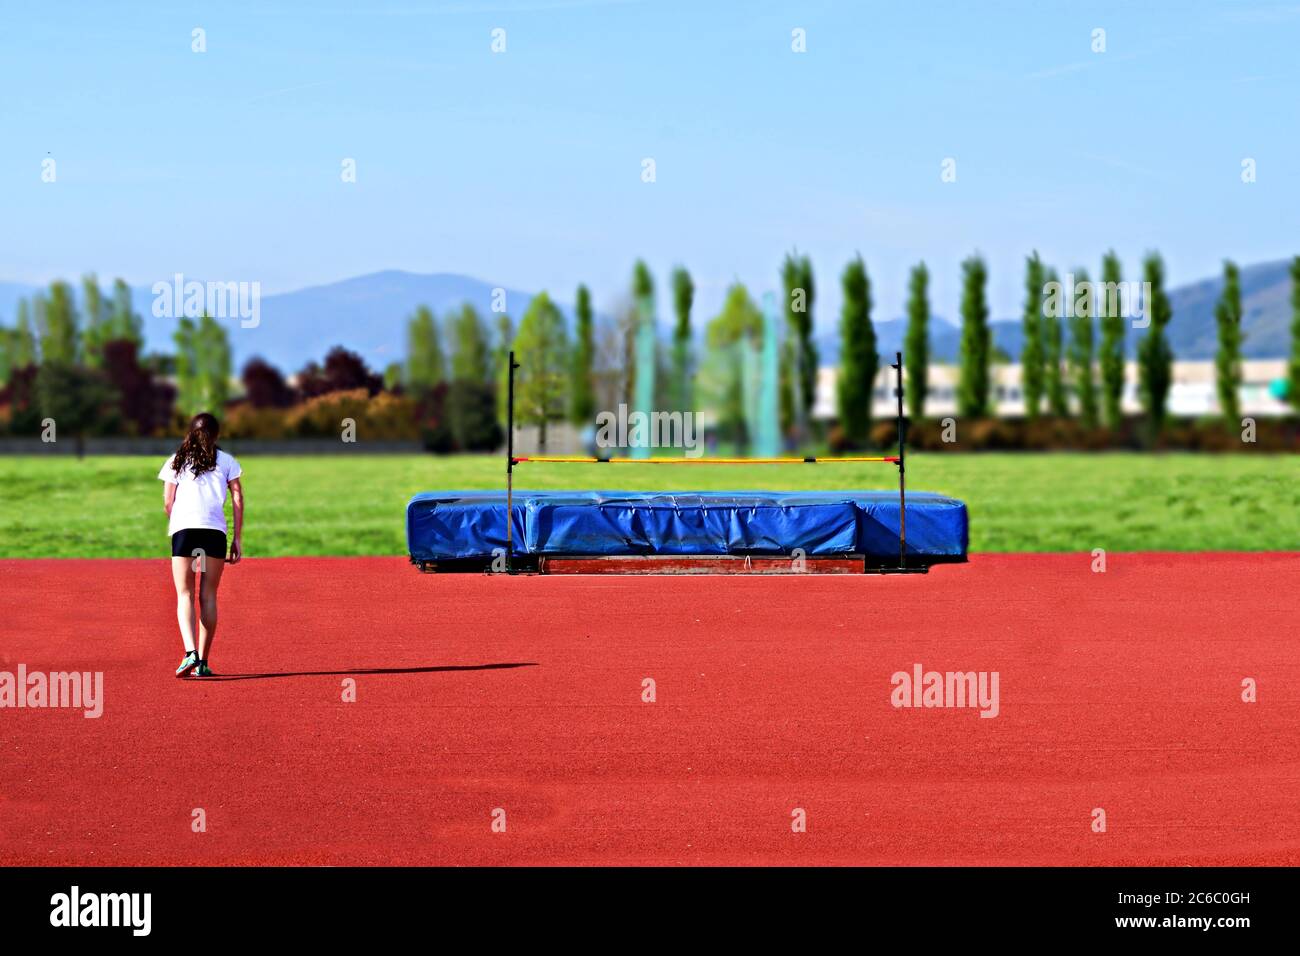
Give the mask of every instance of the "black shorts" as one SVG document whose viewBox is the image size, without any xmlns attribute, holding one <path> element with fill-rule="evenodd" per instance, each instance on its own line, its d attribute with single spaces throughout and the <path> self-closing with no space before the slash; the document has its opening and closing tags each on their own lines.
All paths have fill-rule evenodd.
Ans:
<svg viewBox="0 0 1300 956">
<path fill-rule="evenodd" d="M 211 558 L 225 560 L 227 555 L 227 537 L 225 532 L 211 529 L 184 529 L 172 534 L 172 555 L 178 557 L 195 557 L 195 551 L 200 551 L 206 556 Z"/>
</svg>

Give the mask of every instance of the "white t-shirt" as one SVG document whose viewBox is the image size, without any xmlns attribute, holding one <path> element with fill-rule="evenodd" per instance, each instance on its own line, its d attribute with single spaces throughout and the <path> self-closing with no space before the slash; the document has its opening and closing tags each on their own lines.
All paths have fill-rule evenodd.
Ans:
<svg viewBox="0 0 1300 956">
<path fill-rule="evenodd" d="M 177 485 L 176 495 L 170 517 L 168 535 L 187 529 L 209 529 L 227 532 L 224 505 L 228 484 L 243 473 L 237 459 L 225 452 L 218 449 L 215 468 L 196 477 L 188 464 L 178 476 L 172 465 L 172 456 L 167 459 L 158 476 L 162 481 Z"/>
</svg>

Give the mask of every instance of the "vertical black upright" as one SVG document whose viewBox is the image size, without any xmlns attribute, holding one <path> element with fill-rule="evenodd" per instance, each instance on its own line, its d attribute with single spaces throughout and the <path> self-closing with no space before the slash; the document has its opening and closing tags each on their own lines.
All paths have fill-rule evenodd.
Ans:
<svg viewBox="0 0 1300 956">
<path fill-rule="evenodd" d="M 515 361 L 515 352 L 511 350 L 508 357 L 507 447 L 507 505 L 505 518 L 507 527 L 507 545 L 505 557 L 505 566 L 507 573 L 513 573 L 512 552 L 512 487 L 513 467 L 515 460 L 513 453 L 513 426 L 514 384 L 515 370 L 520 367 Z"/>
<path fill-rule="evenodd" d="M 896 361 L 892 366 L 896 372 L 897 423 L 898 433 L 898 454 L 899 496 L 900 500 L 899 565 L 900 569 L 906 568 L 905 503 L 905 445 L 906 419 L 904 413 L 904 399 L 903 368 L 901 350 L 896 355 Z"/>
</svg>

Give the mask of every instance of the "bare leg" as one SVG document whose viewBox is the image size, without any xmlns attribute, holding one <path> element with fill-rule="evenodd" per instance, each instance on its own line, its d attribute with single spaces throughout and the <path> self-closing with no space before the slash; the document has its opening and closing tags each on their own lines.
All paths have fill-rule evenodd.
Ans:
<svg viewBox="0 0 1300 956">
<path fill-rule="evenodd" d="M 198 655 L 201 660 L 207 660 L 216 631 L 218 618 L 217 593 L 225 563 L 221 558 L 207 557 L 205 563 L 205 570 L 200 577 L 199 611 L 200 623 L 198 641 Z"/>
<path fill-rule="evenodd" d="M 177 597 L 177 618 L 184 647 L 187 653 L 196 649 L 195 636 L 193 577 L 190 558 L 172 556 L 172 575 Z"/>
</svg>

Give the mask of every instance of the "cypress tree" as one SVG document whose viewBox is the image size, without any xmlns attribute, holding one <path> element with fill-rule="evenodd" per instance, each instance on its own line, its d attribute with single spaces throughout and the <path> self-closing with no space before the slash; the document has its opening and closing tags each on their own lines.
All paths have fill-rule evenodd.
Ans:
<svg viewBox="0 0 1300 956">
<path fill-rule="evenodd" d="M 990 412 L 990 380 L 991 332 L 988 323 L 989 313 L 986 295 L 987 270 L 983 259 L 977 254 L 962 262 L 963 290 L 961 304 L 962 329 L 961 336 L 961 364 L 958 391 L 958 412 L 965 417 L 984 417 Z"/>
<path fill-rule="evenodd" d="M 1239 393 L 1242 380 L 1241 356 L 1242 330 L 1242 308 L 1239 269 L 1233 262 L 1227 260 L 1224 267 L 1224 286 L 1215 311 L 1218 336 L 1218 347 L 1216 355 L 1216 382 L 1221 414 L 1229 428 L 1235 428 L 1241 420 Z"/>
<path fill-rule="evenodd" d="M 1164 331 L 1172 318 L 1172 308 L 1164 289 L 1164 263 L 1158 253 L 1151 252 L 1144 261 L 1144 281 L 1150 291 L 1144 303 L 1150 325 L 1138 346 L 1139 391 L 1148 422 L 1150 440 L 1157 438 L 1165 422 L 1168 394 L 1172 381 L 1173 354 Z"/>
<path fill-rule="evenodd" d="M 862 448 L 869 443 L 871 430 L 873 387 L 878 367 L 876 339 L 870 316 L 872 306 L 870 282 L 865 265 L 859 255 L 847 265 L 842 276 L 843 300 L 841 319 L 841 358 L 837 392 L 839 418 L 844 436 L 851 447 Z"/>
<path fill-rule="evenodd" d="M 928 297 L 928 271 L 923 261 L 911 269 L 907 307 L 908 322 L 905 338 L 906 394 L 909 416 L 916 421 L 923 417 L 928 388 L 928 366 L 929 362 L 928 331 L 930 312 Z"/>
<path fill-rule="evenodd" d="M 1095 310 L 1099 313 L 1101 333 L 1100 366 L 1102 386 L 1102 405 L 1106 424 L 1111 428 L 1118 428 L 1122 421 L 1122 398 L 1124 386 L 1124 355 L 1125 321 L 1120 307 L 1119 292 L 1122 281 L 1122 272 L 1119 257 L 1111 250 L 1103 258 L 1101 279 L 1102 285 L 1094 301 Z"/>
<path fill-rule="evenodd" d="M 676 319 L 673 337 L 673 349 L 672 372 L 675 409 L 685 412 L 693 408 L 693 395 L 692 382 L 693 370 L 691 314 L 695 289 L 689 273 L 684 267 L 678 267 L 673 272 L 671 278 L 674 308 Z"/>
<path fill-rule="evenodd" d="M 594 423 L 596 401 L 593 383 L 594 339 L 593 313 L 590 293 L 585 285 L 579 285 L 575 302 L 576 324 L 576 340 L 573 353 L 572 384 L 570 395 L 570 421 L 580 426 Z"/>
<path fill-rule="evenodd" d="M 1080 420 L 1088 429 L 1097 425 L 1097 394 L 1093 368 L 1094 352 L 1094 340 L 1093 317 L 1096 311 L 1096 295 L 1086 271 L 1080 269 L 1077 273 L 1077 291 L 1070 326 L 1069 362 L 1073 387 L 1078 399 Z"/>
<path fill-rule="evenodd" d="M 814 324 L 813 311 L 815 292 L 812 264 L 809 258 L 788 254 L 784 260 L 782 273 L 785 295 L 785 313 L 792 340 L 797 373 L 794 377 L 795 408 L 797 416 L 802 423 L 809 422 L 815 398 L 816 377 L 819 358 L 813 335 Z"/>
<path fill-rule="evenodd" d="M 1025 299 L 1022 323 L 1023 330 L 1022 369 L 1022 388 L 1026 415 L 1031 421 L 1038 418 L 1044 390 L 1043 370 L 1044 360 L 1042 336 L 1044 308 L 1044 268 L 1036 252 L 1026 259 Z"/>
<path fill-rule="evenodd" d="M 1056 314 L 1056 309 L 1044 309 L 1043 322 L 1043 354 L 1045 375 L 1044 379 L 1048 411 L 1050 415 L 1058 417 L 1068 416 L 1068 404 L 1063 373 L 1063 330 L 1061 317 Z M 1055 270 L 1048 270 L 1046 274 L 1046 282 L 1059 284 L 1060 280 Z M 1069 296 L 1069 290 L 1064 290 L 1063 296 Z"/>
</svg>

